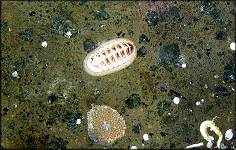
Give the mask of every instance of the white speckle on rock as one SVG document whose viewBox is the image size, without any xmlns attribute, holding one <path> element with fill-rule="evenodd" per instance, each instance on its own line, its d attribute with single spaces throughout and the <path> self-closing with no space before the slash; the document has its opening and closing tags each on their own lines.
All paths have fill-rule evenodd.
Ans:
<svg viewBox="0 0 236 150">
<path fill-rule="evenodd" d="M 42 47 L 47 47 L 47 41 L 43 41 L 41 44 Z"/>
<path fill-rule="evenodd" d="M 186 68 L 187 64 L 186 59 L 184 54 L 180 54 L 178 58 L 178 60 L 177 64 L 179 67 Z"/>
<path fill-rule="evenodd" d="M 216 79 L 219 78 L 219 75 L 215 74 L 217 75 L 214 75 L 215 80 Z"/>
<path fill-rule="evenodd" d="M 173 101 L 177 106 L 179 104 L 180 100 L 178 97 L 175 97 L 173 100 Z"/>
</svg>

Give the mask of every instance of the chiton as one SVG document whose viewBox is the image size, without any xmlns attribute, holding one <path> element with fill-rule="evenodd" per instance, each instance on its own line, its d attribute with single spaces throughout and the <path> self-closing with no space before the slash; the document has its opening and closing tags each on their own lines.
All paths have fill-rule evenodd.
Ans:
<svg viewBox="0 0 236 150">
<path fill-rule="evenodd" d="M 128 39 L 122 38 L 116 38 L 118 39 L 113 39 L 102 44 L 94 50 L 87 55 L 84 61 L 84 68 L 87 73 L 93 76 L 101 76 L 109 74 L 123 69 L 131 64 L 134 60 L 136 58 L 137 52 L 136 48 L 133 42 Z"/>
</svg>

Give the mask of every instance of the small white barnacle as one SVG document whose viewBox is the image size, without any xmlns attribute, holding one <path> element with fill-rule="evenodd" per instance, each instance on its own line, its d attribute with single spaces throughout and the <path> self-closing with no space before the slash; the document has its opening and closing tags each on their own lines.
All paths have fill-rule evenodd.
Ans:
<svg viewBox="0 0 236 150">
<path fill-rule="evenodd" d="M 207 121 L 202 122 L 200 126 L 200 131 L 204 139 L 208 141 L 207 145 L 209 149 L 210 147 L 211 149 L 212 143 L 213 145 L 214 138 L 208 134 L 207 129 L 207 128 L 211 128 L 209 129 L 213 131 L 219 136 L 217 143 L 217 146 L 220 150 L 221 146 L 221 142 L 223 138 L 223 136 L 221 132 L 217 126 L 216 127 L 214 122 L 210 120 L 205 120 Z"/>
</svg>

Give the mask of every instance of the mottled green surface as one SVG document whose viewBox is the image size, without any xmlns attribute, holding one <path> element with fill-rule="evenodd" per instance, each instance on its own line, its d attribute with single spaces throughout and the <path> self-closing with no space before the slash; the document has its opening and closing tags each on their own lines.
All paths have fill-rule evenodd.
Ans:
<svg viewBox="0 0 236 150">
<path fill-rule="evenodd" d="M 61 2 L 57 1 L 39 2 L 17 2 L 3 1 L 1 8 L 1 118 L 1 148 L 103 148 L 88 139 L 86 114 L 91 108 L 91 104 L 107 105 L 116 110 L 124 117 L 127 127 L 125 136 L 107 148 L 129 148 L 134 145 L 141 149 L 143 143 L 145 148 L 183 148 L 189 145 L 201 142 L 207 143 L 201 135 L 199 129 L 201 122 L 219 117 L 214 121 L 224 135 L 226 130 L 231 128 L 235 134 L 235 60 L 235 51 L 229 49 L 230 42 L 235 42 L 235 4 L 232 0 L 228 2 L 220 1 L 209 3 L 197 2 L 169 1 L 168 5 L 172 8 L 170 14 L 157 17 L 155 13 L 147 15 L 147 8 L 142 7 L 144 2 L 140 6 L 138 2 L 117 1 L 111 2 L 85 2 L 79 1 Z M 118 37 L 123 37 L 132 40 L 138 49 L 142 48 L 132 65 L 121 71 L 102 77 L 94 77 L 87 74 L 83 68 L 83 61 L 88 52 L 100 43 Z M 159 53 L 163 48 L 171 44 L 178 45 L 179 53 L 166 51 Z M 229 141 L 223 140 L 224 144 L 230 147 L 235 146 L 235 137 Z M 187 68 L 181 68 L 176 62 L 181 60 L 187 63 Z M 141 136 L 145 133 L 149 134 L 150 141 L 143 142 Z M 179 97 L 181 102 L 177 105 L 173 103 L 173 97 Z M 139 96 L 138 102 L 133 98 L 128 100 L 133 93 Z M 19 78 L 11 76 L 14 71 L 18 72 Z M 82 120 L 82 124 L 76 125 L 75 122 L 78 118 Z M 182 58 L 174 56 L 174 62 L 169 56 L 180 54 Z M 40 46 L 42 41 L 47 41 L 47 47 Z M 204 100 L 199 107 L 195 104 L 203 98 Z M 160 63 L 159 54 L 164 56 L 164 60 Z M 65 35 L 69 30 L 72 35 Z M 219 138 L 211 132 L 214 137 Z"/>
</svg>

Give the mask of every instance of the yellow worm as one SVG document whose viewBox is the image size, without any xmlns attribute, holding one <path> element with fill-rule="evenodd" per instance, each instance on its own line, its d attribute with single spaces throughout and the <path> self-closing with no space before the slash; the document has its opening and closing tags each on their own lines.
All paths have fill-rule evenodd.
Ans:
<svg viewBox="0 0 236 150">
<path fill-rule="evenodd" d="M 213 137 L 208 134 L 207 129 L 208 128 L 210 128 L 210 130 L 213 130 L 219 137 L 217 142 L 217 146 L 220 150 L 220 145 L 223 138 L 223 136 L 221 132 L 217 126 L 216 127 L 214 122 L 210 120 L 205 120 L 207 121 L 202 122 L 200 126 L 200 131 L 205 140 L 206 140 L 211 143 L 213 143 L 211 142 L 215 139 Z"/>
</svg>

